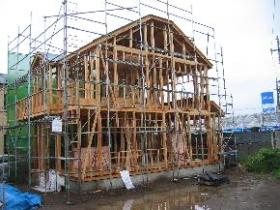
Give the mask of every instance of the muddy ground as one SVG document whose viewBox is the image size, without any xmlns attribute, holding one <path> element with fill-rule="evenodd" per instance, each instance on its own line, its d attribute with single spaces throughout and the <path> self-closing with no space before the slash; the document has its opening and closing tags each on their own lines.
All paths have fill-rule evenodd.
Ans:
<svg viewBox="0 0 280 210">
<path fill-rule="evenodd" d="M 63 193 L 47 194 L 43 195 L 44 199 L 44 206 L 40 209 L 70 209 L 89 210 L 93 209 L 108 210 L 140 210 L 144 209 L 155 210 L 183 209 L 202 210 L 231 210 L 236 209 L 241 210 L 245 209 L 247 210 L 258 209 L 275 210 L 280 209 L 280 180 L 275 179 L 270 175 L 257 175 L 246 172 L 237 167 L 225 171 L 225 174 L 230 178 L 230 183 L 217 187 L 199 186 L 193 179 L 184 179 L 177 182 L 173 182 L 166 180 L 161 180 L 144 187 L 137 187 L 137 189 L 130 191 L 124 189 L 118 190 L 113 190 L 108 192 L 98 191 L 88 193 L 83 195 L 71 194 L 73 205 L 64 205 L 65 198 Z"/>
</svg>

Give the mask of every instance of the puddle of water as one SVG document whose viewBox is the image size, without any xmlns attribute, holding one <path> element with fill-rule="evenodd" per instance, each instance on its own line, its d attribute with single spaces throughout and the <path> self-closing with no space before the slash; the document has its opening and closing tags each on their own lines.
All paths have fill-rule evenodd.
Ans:
<svg viewBox="0 0 280 210">
<path fill-rule="evenodd" d="M 146 210 L 174 210 L 178 209 L 205 210 L 212 210 L 209 206 L 202 204 L 209 199 L 209 194 L 197 186 L 190 186 L 186 185 L 176 188 L 177 184 L 173 189 L 167 189 L 169 190 L 164 189 L 161 191 L 156 191 L 146 192 L 136 197 L 131 198 L 127 198 L 127 200 L 119 200 L 110 202 L 110 204 L 106 205 L 98 205 L 98 209 L 103 210 Z"/>
</svg>

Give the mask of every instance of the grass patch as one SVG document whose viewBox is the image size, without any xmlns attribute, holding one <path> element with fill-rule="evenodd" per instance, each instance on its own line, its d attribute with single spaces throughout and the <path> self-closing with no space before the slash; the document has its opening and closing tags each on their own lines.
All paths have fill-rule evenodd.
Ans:
<svg viewBox="0 0 280 210">
<path fill-rule="evenodd" d="M 266 148 L 259 150 L 256 154 L 248 156 L 248 157 L 242 160 L 241 159 L 241 164 L 244 165 L 247 170 L 251 172 L 262 174 L 269 173 L 273 172 L 273 173 L 276 177 L 280 179 L 280 149 L 278 148 L 272 148 L 274 149 L 269 148 Z"/>
<path fill-rule="evenodd" d="M 274 173 L 275 177 L 279 179 L 280 179 L 280 168 L 279 168 L 275 170 Z"/>
</svg>

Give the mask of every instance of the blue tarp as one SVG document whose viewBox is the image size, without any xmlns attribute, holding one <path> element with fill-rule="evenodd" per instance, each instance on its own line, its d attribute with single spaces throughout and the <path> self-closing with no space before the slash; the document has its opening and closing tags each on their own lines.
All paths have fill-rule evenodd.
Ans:
<svg viewBox="0 0 280 210">
<path fill-rule="evenodd" d="M 244 129 L 242 128 L 234 128 L 230 129 L 224 129 L 223 132 L 226 133 L 239 133 L 243 132 Z"/>
<path fill-rule="evenodd" d="M 25 192 L 23 192 L 17 188 L 10 185 L 4 184 L 0 184 L 0 199 L 3 204 L 3 200 L 4 201 L 6 210 L 27 210 L 31 209 L 32 210 L 36 209 L 40 207 L 42 203 L 42 197 L 39 195 L 31 193 Z M 4 194 L 3 192 L 4 189 Z"/>
</svg>

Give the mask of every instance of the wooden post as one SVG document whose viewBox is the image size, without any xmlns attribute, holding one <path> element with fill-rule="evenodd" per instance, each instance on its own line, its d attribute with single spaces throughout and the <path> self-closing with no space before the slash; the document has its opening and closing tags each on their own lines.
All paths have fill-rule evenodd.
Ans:
<svg viewBox="0 0 280 210">
<path fill-rule="evenodd" d="M 57 154 L 55 154 L 56 158 L 56 169 L 59 173 L 61 170 L 61 134 L 57 134 L 56 137 L 55 153 Z"/>
<path fill-rule="evenodd" d="M 147 26 L 148 25 L 144 24 L 144 47 L 145 51 L 148 51 L 148 47 L 147 34 Z"/>
<path fill-rule="evenodd" d="M 94 68 L 94 61 L 92 53 L 92 51 L 90 51 L 89 56 L 89 69 L 90 73 L 89 80 L 89 98 L 92 99 L 94 94 L 94 86 L 93 82 L 95 78 L 96 75 L 95 74 L 96 70 Z"/>
<path fill-rule="evenodd" d="M 133 119 L 132 123 L 133 131 L 133 148 L 134 152 L 133 153 L 134 167 L 138 170 L 137 154 L 137 149 L 138 151 L 137 144 L 137 133 L 136 116 L 135 112 L 131 113 L 133 114 Z"/>
<path fill-rule="evenodd" d="M 97 139 L 97 148 L 98 158 L 97 160 L 99 164 L 100 175 L 103 175 L 104 171 L 103 170 L 103 156 L 102 154 L 103 150 L 102 152 L 103 147 L 102 140 L 102 124 L 101 113 L 99 113 L 97 116 L 97 132 L 98 130 Z M 99 110 L 97 111 L 101 112 Z"/>
<path fill-rule="evenodd" d="M 164 51 L 167 52 L 168 50 L 168 49 L 167 42 L 168 44 L 167 39 L 167 28 L 168 27 L 164 26 L 163 34 L 164 40 Z"/>
<path fill-rule="evenodd" d="M 164 86 L 163 79 L 163 75 L 162 62 L 162 58 L 160 58 L 159 61 L 159 72 L 160 88 L 160 94 L 161 108 L 164 109 L 164 99 L 163 84 Z"/>
<path fill-rule="evenodd" d="M 204 67 L 204 74 L 205 82 L 205 86 L 206 92 L 205 90 L 206 97 L 207 111 L 209 111 L 210 113 L 211 109 L 211 105 L 209 91 L 209 84 L 208 73 L 208 69 L 206 65 Z"/>
<path fill-rule="evenodd" d="M 113 42 L 114 43 L 113 56 L 114 62 L 113 66 L 114 76 L 114 94 L 117 99 L 119 96 L 118 80 L 118 66 L 117 62 L 118 56 L 116 46 L 116 37 L 114 37 Z"/>
<path fill-rule="evenodd" d="M 148 89 L 146 90 L 147 94 L 147 100 L 146 105 L 148 106 L 150 103 L 150 90 L 149 90 L 151 86 L 150 84 L 149 73 L 150 73 L 149 64 L 148 56 L 145 56 L 145 69 L 146 77 L 145 75 L 146 81 L 146 85 Z"/>
<path fill-rule="evenodd" d="M 154 22 L 151 22 L 150 29 L 150 35 L 151 41 L 150 39 L 151 42 L 152 52 L 155 52 L 155 45 L 154 30 Z"/>
<path fill-rule="evenodd" d="M 49 114 L 51 110 L 50 109 L 50 108 L 53 103 L 53 94 L 52 96 L 53 92 L 53 85 L 52 72 L 52 68 L 50 64 L 48 69 L 49 71 L 49 80 L 48 78 L 49 84 L 49 92 L 48 96 L 49 98 L 47 107 L 48 111 Z"/>
<path fill-rule="evenodd" d="M 133 34 L 132 27 L 129 31 L 129 47 L 132 48 L 133 46 Z M 114 39 L 114 46 L 115 44 L 115 37 Z"/>
<path fill-rule="evenodd" d="M 100 51 L 99 47 L 96 47 L 96 52 L 95 50 L 96 56 L 96 62 L 95 60 L 96 64 L 96 99 L 97 103 L 100 103 L 100 99 L 101 95 L 100 97 L 101 92 L 100 89 L 101 91 L 100 84 Z"/>
<path fill-rule="evenodd" d="M 191 119 L 189 113 L 187 116 L 187 127 L 188 135 L 188 139 L 189 151 L 190 159 L 191 161 L 193 156 L 192 149 L 192 141 L 191 137 L 192 139 L 191 132 L 191 126 L 190 122 L 191 124 Z"/>
<path fill-rule="evenodd" d="M 89 82 L 89 77 L 88 64 L 86 55 L 85 54 L 83 58 L 84 62 L 84 67 L 85 83 L 84 87 L 85 89 L 85 97 L 86 99 L 89 98 L 89 87 L 90 89 L 89 85 L 90 87 Z"/>
<path fill-rule="evenodd" d="M 166 117 L 164 111 L 162 114 L 162 130 L 163 144 L 164 160 L 166 170 L 168 168 L 168 164 L 167 149 L 168 151 L 167 144 L 166 129 Z"/>
</svg>

